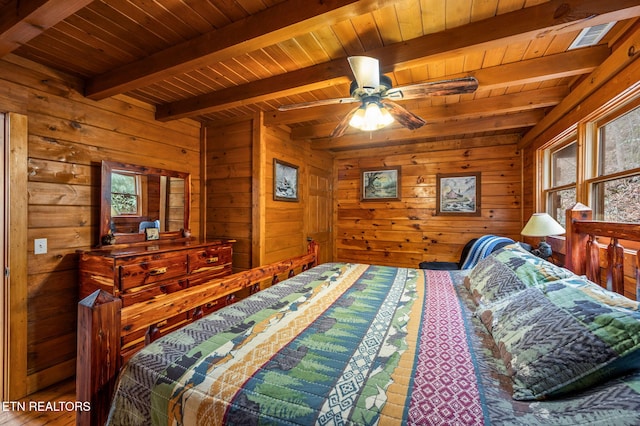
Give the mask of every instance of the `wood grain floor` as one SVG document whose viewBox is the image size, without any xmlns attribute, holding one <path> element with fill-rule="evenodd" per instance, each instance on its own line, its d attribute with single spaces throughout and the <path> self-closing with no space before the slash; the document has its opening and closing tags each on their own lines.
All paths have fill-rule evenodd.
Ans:
<svg viewBox="0 0 640 426">
<path fill-rule="evenodd" d="M 69 410 L 67 408 L 73 407 L 76 402 L 75 391 L 75 382 L 73 378 L 50 387 L 44 390 L 28 396 L 18 401 L 3 401 L 0 413 L 0 425 L 8 425 L 12 426 L 23 425 L 43 425 L 60 426 L 75 425 L 76 421 L 75 411 Z"/>
</svg>

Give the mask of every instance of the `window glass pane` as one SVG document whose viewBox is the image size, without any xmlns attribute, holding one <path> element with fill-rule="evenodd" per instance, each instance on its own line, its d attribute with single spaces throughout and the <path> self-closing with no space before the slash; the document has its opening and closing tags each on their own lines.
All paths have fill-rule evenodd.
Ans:
<svg viewBox="0 0 640 426">
<path fill-rule="evenodd" d="M 137 191 L 136 190 L 136 181 L 135 176 L 116 173 L 115 172 L 111 174 L 111 189 L 112 193 L 131 194 L 135 195 Z"/>
<path fill-rule="evenodd" d="M 628 170 L 640 167 L 640 151 L 638 147 L 640 143 L 640 108 L 636 108 L 600 128 L 600 157 L 599 172 L 601 176 L 621 171 Z"/>
<path fill-rule="evenodd" d="M 633 176 L 602 182 L 594 185 L 594 197 L 596 209 L 596 218 L 600 220 L 623 222 L 640 222 L 640 209 L 637 208 L 640 203 L 640 176 Z"/>
<path fill-rule="evenodd" d="M 552 153 L 552 177 L 551 186 L 554 187 L 575 183 L 576 179 L 577 161 L 577 153 L 576 148 L 577 144 L 574 142 L 559 150 Z"/>
<path fill-rule="evenodd" d="M 565 222 L 566 210 L 571 207 L 576 203 L 576 192 L 575 188 L 566 189 L 548 192 L 547 209 L 548 214 L 552 216 L 557 221 L 562 224 Z"/>
<path fill-rule="evenodd" d="M 111 198 L 112 214 L 117 215 L 134 215 L 138 214 L 138 210 L 137 181 L 135 176 L 131 175 L 121 174 L 113 172 L 111 175 L 112 188 L 111 189 Z"/>
</svg>

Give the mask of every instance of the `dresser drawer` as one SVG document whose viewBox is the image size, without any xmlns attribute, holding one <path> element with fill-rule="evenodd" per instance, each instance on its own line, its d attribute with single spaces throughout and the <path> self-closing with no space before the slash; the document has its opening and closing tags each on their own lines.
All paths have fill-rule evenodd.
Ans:
<svg viewBox="0 0 640 426">
<path fill-rule="evenodd" d="M 120 265 L 119 269 L 120 283 L 120 290 L 124 291 L 131 288 L 138 287 L 168 279 L 182 276 L 187 273 L 187 256 L 183 253 L 178 254 L 156 256 L 150 256 L 145 259 L 137 260 L 135 263 Z"/>
<path fill-rule="evenodd" d="M 121 298 L 123 302 L 123 307 L 146 301 L 154 297 L 172 293 L 182 290 L 188 287 L 188 282 L 186 278 L 180 279 L 171 279 L 155 283 L 144 287 L 134 288 L 126 292 L 121 293 Z"/>
<path fill-rule="evenodd" d="M 192 273 L 221 270 L 228 264 L 230 265 L 232 261 L 232 247 L 220 247 L 212 246 L 190 251 L 189 254 L 189 272 Z"/>
</svg>

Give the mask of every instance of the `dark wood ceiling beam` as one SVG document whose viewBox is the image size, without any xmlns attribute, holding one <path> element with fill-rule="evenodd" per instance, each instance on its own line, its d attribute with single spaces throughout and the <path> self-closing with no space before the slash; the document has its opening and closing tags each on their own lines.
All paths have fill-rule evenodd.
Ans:
<svg viewBox="0 0 640 426">
<path fill-rule="evenodd" d="M 544 115 L 544 111 L 534 110 L 507 115 L 494 117 L 487 117 L 471 120 L 459 120 L 453 125 L 447 122 L 429 123 L 419 129 L 411 131 L 404 128 L 400 129 L 380 130 L 373 132 L 360 132 L 356 134 L 343 136 L 339 138 L 325 138 L 312 141 L 311 148 L 316 149 L 341 150 L 380 146 L 386 146 L 404 141 L 417 140 L 428 138 L 440 138 L 457 135 L 525 128 L 534 126 Z"/>
<path fill-rule="evenodd" d="M 411 108 L 412 112 L 425 119 L 429 123 L 435 123 L 453 119 L 462 120 L 481 116 L 509 114 L 529 110 L 551 107 L 557 105 L 569 92 L 568 87 L 559 86 L 508 94 L 504 95 L 430 107 L 417 109 Z M 337 123 L 326 123 L 319 125 L 313 125 L 293 128 L 291 135 L 292 139 L 307 139 L 326 138 L 331 134 Z M 355 130 L 348 130 L 348 134 L 356 134 L 362 132 Z M 402 129 L 397 124 L 394 129 Z"/>
<path fill-rule="evenodd" d="M 0 57 L 4 56 L 39 35 L 47 29 L 75 13 L 92 2 L 92 0 L 13 0 L 0 9 Z"/>
<path fill-rule="evenodd" d="M 437 33 L 371 50 L 366 54 L 380 59 L 382 72 L 390 72 L 417 66 L 433 61 L 439 61 L 461 56 L 479 49 L 485 50 L 502 46 L 506 43 L 516 43 L 530 40 L 543 33 L 560 34 L 615 20 L 640 16 L 640 0 L 623 0 L 623 4 L 615 5 L 597 0 L 577 1 L 554 1 L 526 8 Z M 219 111 L 247 104 L 304 92 L 317 87 L 322 84 L 329 85 L 348 80 L 351 72 L 348 68 L 345 74 L 346 59 L 341 58 L 306 69 L 291 72 L 286 74 L 188 99 L 158 106 L 157 119 L 163 121 Z"/>
<path fill-rule="evenodd" d="M 576 76 L 589 73 L 598 67 L 607 57 L 610 51 L 606 46 L 597 46 L 570 51 L 550 56 L 522 61 L 478 70 L 465 74 L 447 76 L 447 78 L 455 78 L 470 75 L 475 76 L 479 82 L 479 90 L 489 90 L 565 77 Z M 271 111 L 265 114 L 265 125 L 272 125 L 289 124 L 298 122 L 311 121 L 333 115 L 341 116 L 347 113 L 352 109 L 354 105 L 329 105 L 299 110 L 285 111 Z"/>
<path fill-rule="evenodd" d="M 367 13 L 394 2 L 390 0 L 286 0 L 239 21 L 161 51 L 93 78 L 87 82 L 84 95 L 95 100 L 101 99 L 148 85 L 177 74 L 242 55 L 292 38 L 311 31 Z"/>
</svg>

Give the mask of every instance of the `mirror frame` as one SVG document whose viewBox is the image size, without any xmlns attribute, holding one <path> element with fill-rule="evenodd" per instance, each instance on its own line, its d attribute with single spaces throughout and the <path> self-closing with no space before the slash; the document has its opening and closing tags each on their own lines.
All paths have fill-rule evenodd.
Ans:
<svg viewBox="0 0 640 426">
<path fill-rule="evenodd" d="M 140 242 L 146 242 L 145 234 L 135 233 L 114 233 L 109 236 L 110 232 L 111 212 L 111 173 L 114 171 L 123 171 L 143 175 L 161 175 L 170 177 L 181 178 L 185 180 L 184 203 L 184 221 L 182 230 L 176 231 L 160 232 L 160 240 L 176 240 L 182 238 L 187 238 L 190 234 L 191 192 L 191 177 L 189 173 L 143 166 L 118 162 L 114 161 L 103 160 L 101 171 L 101 197 L 100 208 L 99 245 L 105 245 Z"/>
</svg>

